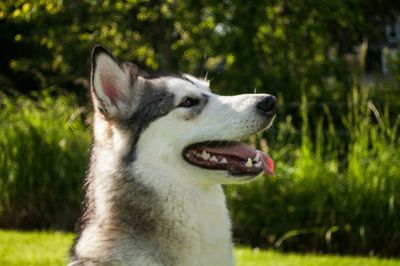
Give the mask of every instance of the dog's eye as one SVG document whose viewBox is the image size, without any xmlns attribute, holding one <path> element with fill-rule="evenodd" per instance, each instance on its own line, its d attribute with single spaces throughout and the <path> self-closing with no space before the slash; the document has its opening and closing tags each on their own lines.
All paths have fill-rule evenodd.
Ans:
<svg viewBox="0 0 400 266">
<path fill-rule="evenodd" d="M 182 107 L 187 108 L 195 106 L 199 104 L 200 100 L 198 99 L 191 98 L 189 97 L 185 97 L 179 105 L 178 107 Z"/>
</svg>

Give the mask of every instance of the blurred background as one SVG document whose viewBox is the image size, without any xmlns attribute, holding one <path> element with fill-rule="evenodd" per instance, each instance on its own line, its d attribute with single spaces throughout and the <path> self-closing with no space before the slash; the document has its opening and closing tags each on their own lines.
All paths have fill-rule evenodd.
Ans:
<svg viewBox="0 0 400 266">
<path fill-rule="evenodd" d="M 235 242 L 254 247 L 266 247 L 289 251 L 394 256 L 400 256 L 400 60 L 398 49 L 400 42 L 400 2 L 384 0 L 267 0 L 254 1 L 236 0 L 143 0 L 91 1 L 1 0 L 0 8 L 0 228 L 73 230 L 82 199 L 82 186 L 90 140 L 91 111 L 88 102 L 89 51 L 97 43 L 104 45 L 122 60 L 134 62 L 147 71 L 182 71 L 210 79 L 213 91 L 220 94 L 271 93 L 279 98 L 279 109 L 276 121 L 271 130 L 250 140 L 254 144 L 269 151 L 276 164 L 276 177 L 264 177 L 249 185 L 225 187 L 232 216 Z"/>
</svg>

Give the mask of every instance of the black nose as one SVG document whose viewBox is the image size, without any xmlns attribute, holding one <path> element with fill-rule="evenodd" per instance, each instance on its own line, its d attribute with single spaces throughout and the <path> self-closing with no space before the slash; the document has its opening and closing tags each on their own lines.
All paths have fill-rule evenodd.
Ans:
<svg viewBox="0 0 400 266">
<path fill-rule="evenodd" d="M 276 97 L 275 97 L 271 95 L 261 98 L 257 103 L 257 109 L 263 113 L 264 114 L 269 115 L 271 116 L 275 114 L 276 104 Z"/>
</svg>

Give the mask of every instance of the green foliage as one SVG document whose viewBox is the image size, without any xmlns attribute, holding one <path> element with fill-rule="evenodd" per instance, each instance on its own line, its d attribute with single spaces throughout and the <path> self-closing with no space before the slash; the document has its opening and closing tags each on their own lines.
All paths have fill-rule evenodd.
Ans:
<svg viewBox="0 0 400 266">
<path fill-rule="evenodd" d="M 384 21 L 389 21 L 400 7 L 396 1 L 366 1 L 362 0 L 344 1 L 276 1 L 212 0 L 192 1 L 165 1 L 143 0 L 121 1 L 15 1 L 8 0 L 0 2 L 1 37 L 0 84 L 3 89 L 13 86 L 19 90 L 30 90 L 58 84 L 69 89 L 84 86 L 88 71 L 88 59 L 91 47 L 96 43 L 100 43 L 111 49 L 116 56 L 125 60 L 131 60 L 148 70 L 183 71 L 212 78 L 215 91 L 227 93 L 242 93 L 254 91 L 274 93 L 290 101 L 299 99 L 301 88 L 306 88 L 307 95 L 316 99 L 344 99 L 352 81 L 348 74 L 360 70 L 357 63 L 346 59 L 363 40 L 367 39 L 374 43 L 384 40 Z"/>
<path fill-rule="evenodd" d="M 303 124 L 300 146 L 289 144 L 288 148 L 282 150 L 281 136 L 285 136 L 292 127 L 290 120 L 278 122 L 274 134 L 270 137 L 271 153 L 276 162 L 277 177 L 265 177 L 247 186 L 227 187 L 229 205 L 233 215 L 235 233 L 242 242 L 258 246 L 273 246 L 287 250 L 314 250 L 334 252 L 375 253 L 387 255 L 398 255 L 400 239 L 400 218 L 398 214 L 400 207 L 400 153 L 400 141 L 398 137 L 400 116 L 393 122 L 387 109 L 380 111 L 368 99 L 366 91 L 355 89 L 349 97 L 348 112 L 342 115 L 343 124 L 348 134 L 347 138 L 336 135 L 329 108 L 322 114 L 317 126 L 315 135 L 311 134 L 308 114 L 307 101 L 304 96 L 300 110 Z"/>
<path fill-rule="evenodd" d="M 0 209 L 0 225 L 4 226 L 36 228 L 48 227 L 67 228 L 71 229 L 74 224 L 80 208 L 82 183 L 90 137 L 89 132 L 82 122 L 82 115 L 83 109 L 77 106 L 75 97 L 63 95 L 53 98 L 47 92 L 34 95 L 34 99 L 22 96 L 12 99 L 5 97 L 1 98 L 0 107 Z"/>
<path fill-rule="evenodd" d="M 292 0 L 252 1 L 236 0 L 166 1 L 143 0 L 114 1 L 0 0 L 0 49 L 0 90 L 12 94 L 14 90 L 27 91 L 45 88 L 54 85 L 73 90 L 79 95 L 86 95 L 89 54 L 92 46 L 97 43 L 103 44 L 122 60 L 132 60 L 146 70 L 183 71 L 211 78 L 214 91 L 226 94 L 246 93 L 255 91 L 273 93 L 283 102 L 295 102 L 302 98 L 302 108 L 283 112 L 268 137 L 276 163 L 277 177 L 267 177 L 246 186 L 227 188 L 236 236 L 243 241 L 256 245 L 278 246 L 284 249 L 315 249 L 328 251 L 397 254 L 400 247 L 399 196 L 399 120 L 392 106 L 373 103 L 362 90 L 354 90 L 348 99 L 347 110 L 339 112 L 323 105 L 319 112 L 313 109 L 311 102 L 345 100 L 359 75 L 364 70 L 365 62 L 358 63 L 354 57 L 355 47 L 366 39 L 372 48 L 384 42 L 384 24 L 396 17 L 400 9 L 400 1 L 373 1 L 358 0 L 346 1 Z M 90 135 L 75 97 L 65 94 L 53 99 L 47 91 L 29 98 L 21 96 L 7 98 L 1 94 L 0 109 L 0 225 L 16 227 L 42 227 L 72 228 L 79 211 L 83 175 Z M 371 93 L 371 98 L 386 102 L 399 100 L 399 57 L 392 57 L 389 64 L 393 79 L 377 79 L 378 85 Z"/>
</svg>

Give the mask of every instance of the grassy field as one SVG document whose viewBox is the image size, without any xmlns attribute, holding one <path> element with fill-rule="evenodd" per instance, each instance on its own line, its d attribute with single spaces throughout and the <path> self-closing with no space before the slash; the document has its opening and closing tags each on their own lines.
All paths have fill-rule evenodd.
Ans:
<svg viewBox="0 0 400 266">
<path fill-rule="evenodd" d="M 9 266 L 18 265 L 52 265 L 65 265 L 66 261 L 66 255 L 73 239 L 73 234 L 69 233 L 49 232 L 28 232 L 4 231 L 0 231 L 0 265 L 5 265 Z M 400 260 L 391 260 L 372 258 L 350 257 L 312 255 L 284 254 L 274 251 L 253 250 L 248 248 L 237 248 L 235 252 L 237 260 L 239 266 L 256 266 L 260 265 L 283 266 L 287 266 L 291 265 L 296 266 L 302 265 L 307 266 L 319 265 L 330 266 L 351 266 L 364 265 L 373 266 L 377 265 L 384 266 L 391 266 L 400 265 Z"/>
</svg>

